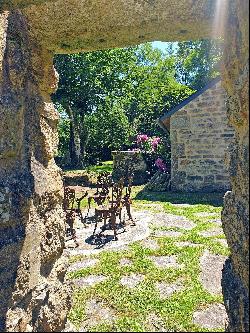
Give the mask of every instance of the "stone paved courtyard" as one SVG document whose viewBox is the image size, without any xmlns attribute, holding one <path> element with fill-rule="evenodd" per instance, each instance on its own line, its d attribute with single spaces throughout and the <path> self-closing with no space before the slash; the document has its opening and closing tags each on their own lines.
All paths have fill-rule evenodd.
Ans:
<svg viewBox="0 0 250 333">
<path fill-rule="evenodd" d="M 119 229 L 117 242 L 113 240 L 113 230 L 107 230 L 105 240 L 100 243 L 93 244 L 90 240 L 90 236 L 93 230 L 93 224 L 89 223 L 87 229 L 78 221 L 76 222 L 78 247 L 71 241 L 66 244 L 65 255 L 69 255 L 71 264 L 68 270 L 68 278 L 74 286 L 74 303 L 65 332 L 120 331 L 160 332 L 169 331 L 224 331 L 227 318 L 221 293 L 221 270 L 228 254 L 227 245 L 220 222 L 220 208 L 210 206 L 210 211 L 206 211 L 207 206 L 201 207 L 196 205 L 152 203 L 150 208 L 150 201 L 145 203 L 137 200 L 133 208 L 133 215 L 136 221 L 136 226 L 126 225 L 126 231 Z"/>
</svg>

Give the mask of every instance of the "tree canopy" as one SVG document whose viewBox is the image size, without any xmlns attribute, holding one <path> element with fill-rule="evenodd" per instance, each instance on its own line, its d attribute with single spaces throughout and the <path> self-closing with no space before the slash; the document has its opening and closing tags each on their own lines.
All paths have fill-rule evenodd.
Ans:
<svg viewBox="0 0 250 333">
<path fill-rule="evenodd" d="M 219 75 L 223 48 L 223 39 L 210 40 L 212 39 L 208 39 L 206 40 L 199 40 L 195 41 L 179 42 L 177 48 L 175 56 L 176 60 L 176 77 L 179 82 L 192 88 L 198 90 L 205 86 L 210 80 Z"/>
<path fill-rule="evenodd" d="M 59 75 L 59 84 L 57 92 L 53 95 L 53 99 L 61 115 L 59 130 L 60 143 L 59 148 L 59 156 L 63 157 L 73 166 L 81 167 L 88 163 L 93 163 L 97 159 L 108 159 L 112 150 L 124 148 L 129 146 L 137 134 L 159 135 L 167 139 L 167 136 L 158 125 L 156 121 L 161 115 L 187 97 L 219 73 L 217 66 L 221 57 L 220 44 L 211 41 L 179 42 L 174 50 L 169 48 L 166 52 L 153 48 L 151 43 L 120 49 L 115 49 L 67 55 L 55 55 L 54 63 Z"/>
</svg>

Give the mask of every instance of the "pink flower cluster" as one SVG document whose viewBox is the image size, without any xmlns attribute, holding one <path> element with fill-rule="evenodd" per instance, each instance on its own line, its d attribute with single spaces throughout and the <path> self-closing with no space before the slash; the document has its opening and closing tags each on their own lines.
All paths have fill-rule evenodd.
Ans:
<svg viewBox="0 0 250 333">
<path fill-rule="evenodd" d="M 140 134 L 138 135 L 137 136 L 137 144 L 143 143 L 147 141 L 149 138 L 146 134 Z"/>
<path fill-rule="evenodd" d="M 158 137 L 157 137 L 153 138 L 153 139 L 151 143 L 151 145 L 154 151 L 156 149 L 158 145 L 161 141 L 162 140 Z"/>
<path fill-rule="evenodd" d="M 166 165 L 162 159 L 161 158 L 157 158 L 155 162 L 155 164 L 161 171 L 165 172 L 167 170 Z"/>
</svg>

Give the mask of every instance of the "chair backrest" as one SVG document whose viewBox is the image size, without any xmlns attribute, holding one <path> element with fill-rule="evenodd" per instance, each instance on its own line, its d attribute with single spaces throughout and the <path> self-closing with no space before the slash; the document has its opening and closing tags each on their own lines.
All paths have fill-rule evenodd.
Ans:
<svg viewBox="0 0 250 333">
<path fill-rule="evenodd" d="M 100 173 L 97 178 L 97 190 L 96 194 L 105 195 L 103 196 L 108 195 L 109 191 L 109 188 L 111 184 L 110 178 L 110 174 L 107 172 L 102 172 L 104 173 Z"/>
<path fill-rule="evenodd" d="M 68 187 L 64 187 L 64 195 L 63 204 L 63 208 L 65 211 L 68 210 L 72 210 L 74 209 L 75 197 L 75 190 Z"/>
<path fill-rule="evenodd" d="M 122 198 L 123 191 L 124 185 L 124 177 L 122 177 L 117 183 L 113 184 L 111 191 L 111 206 L 120 206 Z"/>
<path fill-rule="evenodd" d="M 75 198 L 76 204 L 77 202 L 77 207 L 78 211 L 81 211 L 81 202 L 84 198 L 88 196 L 88 192 L 87 191 L 79 198 Z"/>
</svg>

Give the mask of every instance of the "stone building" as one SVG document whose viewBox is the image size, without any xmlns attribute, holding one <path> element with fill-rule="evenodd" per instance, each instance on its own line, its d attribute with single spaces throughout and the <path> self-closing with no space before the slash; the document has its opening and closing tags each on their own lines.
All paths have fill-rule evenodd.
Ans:
<svg viewBox="0 0 250 333">
<path fill-rule="evenodd" d="M 171 148 L 171 189 L 174 191 L 203 191 L 207 192 L 216 191 L 227 191 L 230 187 L 229 174 L 225 162 L 227 149 L 234 137 L 234 130 L 228 123 L 226 112 L 226 94 L 221 85 L 221 79 L 218 77 L 211 81 L 203 88 L 190 96 L 181 103 L 162 116 L 159 120 L 159 124 L 170 132 Z"/>
</svg>

